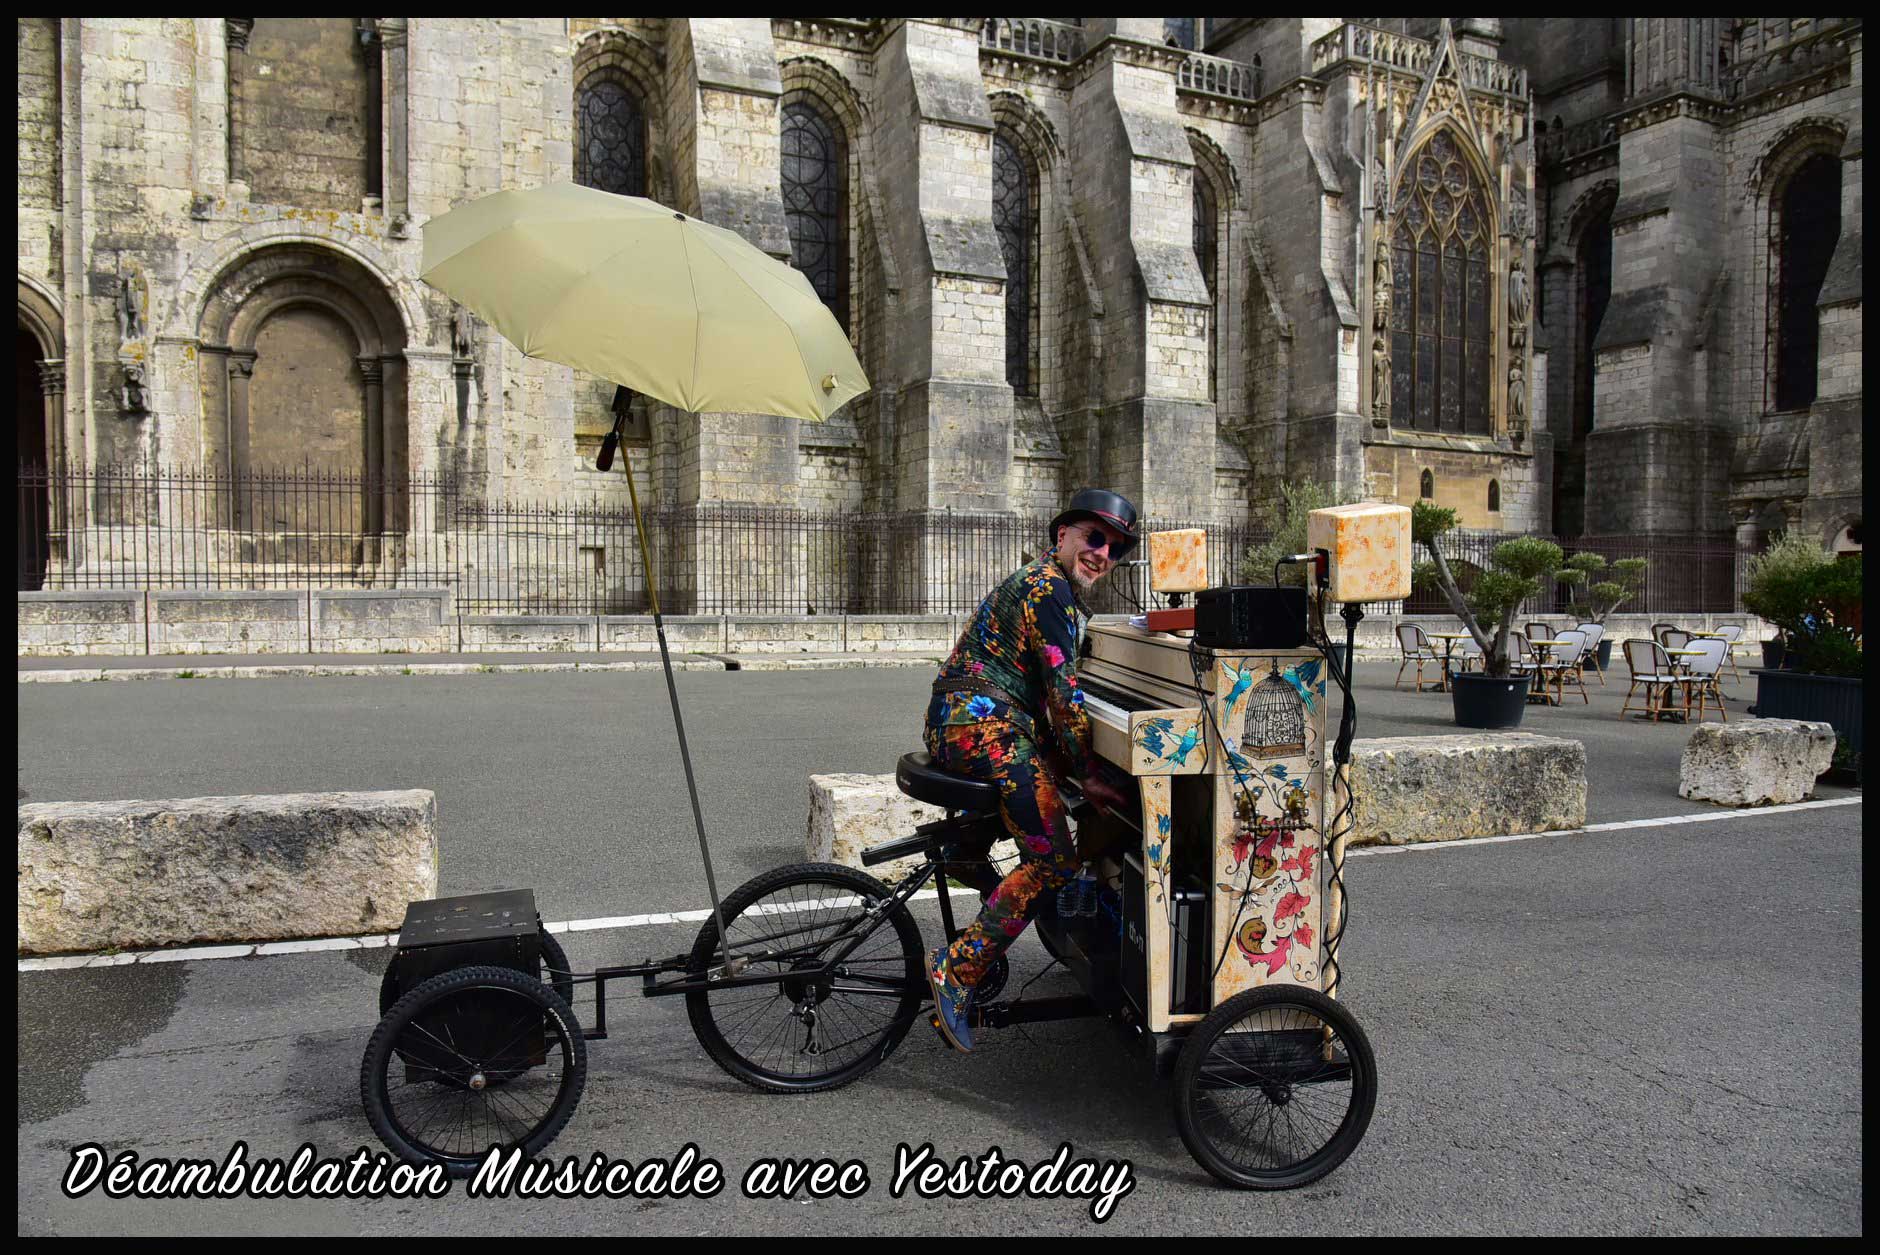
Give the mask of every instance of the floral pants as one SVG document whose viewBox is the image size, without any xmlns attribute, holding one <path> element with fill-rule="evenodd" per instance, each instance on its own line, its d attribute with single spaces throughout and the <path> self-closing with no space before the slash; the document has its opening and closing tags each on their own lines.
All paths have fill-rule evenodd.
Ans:
<svg viewBox="0 0 1880 1255">
<path fill-rule="evenodd" d="M 1053 893 L 1077 875 L 1080 865 L 1067 807 L 1034 742 L 1010 721 L 996 718 L 948 726 L 930 717 L 925 734 L 926 748 L 935 766 L 953 773 L 996 782 L 1000 789 L 1000 817 L 1019 849 L 1021 862 L 987 897 L 979 916 L 961 932 L 948 951 L 949 972 L 964 986 L 972 988 L 1028 925 L 1043 894 Z M 937 696 L 936 706 L 950 699 Z"/>
</svg>

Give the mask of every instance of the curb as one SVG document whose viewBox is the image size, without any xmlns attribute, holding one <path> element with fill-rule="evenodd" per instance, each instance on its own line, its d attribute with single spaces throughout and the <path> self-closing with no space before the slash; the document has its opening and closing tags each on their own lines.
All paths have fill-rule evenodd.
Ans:
<svg viewBox="0 0 1880 1255">
<path fill-rule="evenodd" d="M 297 664 L 226 666 L 185 665 L 187 656 L 180 656 L 178 664 L 164 667 L 43 669 L 18 671 L 18 683 L 64 683 L 174 679 L 243 679 L 339 676 L 456 676 L 478 674 L 523 674 L 569 672 L 637 672 L 662 670 L 658 659 L 610 662 L 475 663 Z M 825 655 L 750 654 L 694 654 L 672 660 L 675 671 L 791 671 L 881 667 L 886 668 L 937 667 L 944 660 L 938 655 L 881 653 Z"/>
</svg>

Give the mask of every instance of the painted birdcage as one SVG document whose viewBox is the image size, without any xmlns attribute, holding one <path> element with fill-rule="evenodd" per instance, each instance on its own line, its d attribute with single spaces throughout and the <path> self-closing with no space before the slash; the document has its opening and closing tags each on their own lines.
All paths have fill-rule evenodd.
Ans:
<svg viewBox="0 0 1880 1255">
<path fill-rule="evenodd" d="M 1279 672 L 1278 659 L 1270 663 L 1270 674 L 1252 692 L 1241 743 L 1242 753 L 1253 755 L 1274 756 L 1303 753 L 1305 748 L 1305 712 L 1302 700 L 1293 686 Z"/>
</svg>

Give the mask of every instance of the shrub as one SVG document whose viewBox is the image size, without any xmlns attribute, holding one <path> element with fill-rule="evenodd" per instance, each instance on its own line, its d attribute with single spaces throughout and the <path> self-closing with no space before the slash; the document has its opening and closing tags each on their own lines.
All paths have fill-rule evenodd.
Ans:
<svg viewBox="0 0 1880 1255">
<path fill-rule="evenodd" d="M 1612 579 L 1600 580 L 1599 576 L 1607 571 L 1608 561 L 1602 554 L 1581 551 L 1568 559 L 1564 568 L 1554 572 L 1555 580 L 1569 588 L 1569 605 L 1571 612 L 1581 620 L 1601 624 L 1616 608 L 1642 591 L 1648 562 L 1644 557 L 1626 558 L 1611 564 Z"/>
<path fill-rule="evenodd" d="M 1281 557 L 1306 552 L 1308 517 L 1312 511 L 1340 504 L 1351 504 L 1361 498 L 1348 494 L 1338 500 L 1328 486 L 1314 480 L 1281 483 L 1279 500 L 1270 506 L 1257 522 L 1270 532 L 1267 539 L 1249 547 L 1241 564 L 1241 578 L 1247 584 L 1273 585 L 1275 565 Z M 1291 564 L 1280 569 L 1279 584 L 1305 585 L 1309 564 Z"/>
<path fill-rule="evenodd" d="M 1430 557 L 1413 568 L 1413 580 L 1419 587 L 1439 587 L 1484 655 L 1484 670 L 1487 675 L 1505 677 L 1512 669 L 1508 638 L 1514 617 L 1524 602 L 1540 593 L 1542 577 L 1561 569 L 1562 551 L 1553 542 L 1531 537 L 1514 538 L 1497 545 L 1491 553 L 1488 566 L 1464 595 L 1436 541 L 1456 526 L 1456 511 L 1419 501 L 1412 508 L 1413 542 L 1422 546 Z"/>
<path fill-rule="evenodd" d="M 1779 538 L 1768 551 L 1749 562 L 1744 606 L 1776 625 L 1787 645 L 1792 668 L 1801 672 L 1854 678 L 1864 674 L 1861 605 L 1863 568 L 1860 558 L 1835 560 L 1809 539 L 1791 532 Z"/>
</svg>

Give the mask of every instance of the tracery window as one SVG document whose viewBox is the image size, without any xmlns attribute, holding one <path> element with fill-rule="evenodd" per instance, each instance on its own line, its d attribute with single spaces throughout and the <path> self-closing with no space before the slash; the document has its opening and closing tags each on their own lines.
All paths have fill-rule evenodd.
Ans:
<svg viewBox="0 0 1880 1255">
<path fill-rule="evenodd" d="M 1209 360 L 1209 381 L 1210 397 L 1216 397 L 1219 353 L 1215 351 L 1215 336 L 1220 323 L 1218 286 L 1217 281 L 1218 223 L 1214 191 L 1208 178 L 1197 167 L 1193 176 L 1193 250 L 1211 301 L 1207 339 L 1210 347 Z"/>
<path fill-rule="evenodd" d="M 1804 161 L 1788 180 L 1777 201 L 1779 220 L 1775 233 L 1776 263 L 1774 376 L 1774 408 L 1778 410 L 1805 410 L 1816 399 L 1819 338 L 1817 303 L 1840 232 L 1841 171 L 1839 158 L 1820 152 Z"/>
<path fill-rule="evenodd" d="M 806 100 L 787 100 L 782 111 L 781 144 L 781 190 L 791 240 L 793 260 L 846 331 L 850 327 L 848 238 L 847 163 L 843 136 L 821 110 Z"/>
<path fill-rule="evenodd" d="M 1489 270 L 1494 219 L 1485 191 L 1450 134 L 1440 131 L 1412 161 L 1399 192 L 1400 207 L 1392 235 L 1392 421 L 1395 426 L 1432 431 L 1485 434 L 1490 430 L 1491 317 Z"/>
<path fill-rule="evenodd" d="M 1005 292 L 1007 381 L 1019 395 L 1036 395 L 1032 367 L 1032 334 L 1036 286 L 1034 269 L 1037 255 L 1037 208 L 1032 167 L 1016 141 L 1001 128 L 993 136 L 993 217 L 1007 273 Z"/>
<path fill-rule="evenodd" d="M 646 196 L 646 167 L 647 125 L 640 95 L 624 82 L 611 76 L 590 78 L 577 93 L 576 183 L 612 193 L 636 196 Z"/>
</svg>

